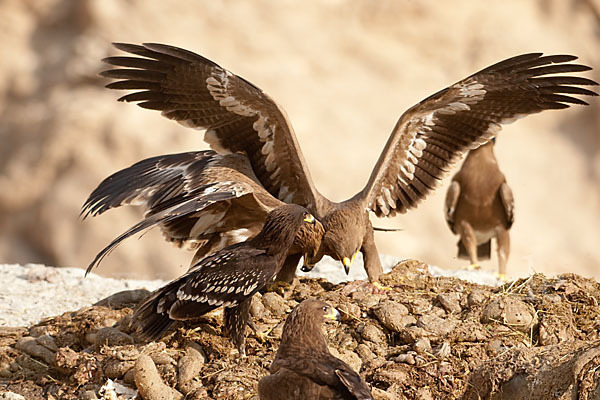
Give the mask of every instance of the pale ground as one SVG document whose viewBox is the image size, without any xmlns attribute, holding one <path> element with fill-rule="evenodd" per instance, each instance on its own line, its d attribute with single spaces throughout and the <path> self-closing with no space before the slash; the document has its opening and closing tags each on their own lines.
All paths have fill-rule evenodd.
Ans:
<svg viewBox="0 0 600 400">
<path fill-rule="evenodd" d="M 121 93 L 107 91 L 95 74 L 104 68 L 98 59 L 117 53 L 109 46 L 110 41 L 170 43 L 203 54 L 264 89 L 287 110 L 317 188 L 333 200 L 344 200 L 362 189 L 399 115 L 416 102 L 484 67 L 508 57 L 531 51 L 574 54 L 597 70 L 582 75 L 600 80 L 600 23 L 597 0 L 508 0 L 495 2 L 460 0 L 449 3 L 436 0 L 309 0 L 301 2 L 276 0 L 147 2 L 47 0 L 32 2 L 13 0 L 0 4 L 4 25 L 0 38 L 5 54 L 0 54 L 0 139 L 5 145 L 0 161 L 0 209 L 0 261 L 15 263 L 41 262 L 47 264 L 84 267 L 100 249 L 139 218 L 139 211 L 119 210 L 80 223 L 77 213 L 85 198 L 104 177 L 139 160 L 163 153 L 204 149 L 201 134 L 161 118 L 158 113 L 114 101 Z M 512 249 L 507 272 L 512 277 L 538 273 L 574 272 L 599 279 L 600 273 L 600 104 L 596 98 L 590 106 L 533 115 L 502 129 L 496 146 L 497 158 L 515 195 L 516 221 L 511 232 Z M 403 232 L 375 234 L 380 252 L 399 259 L 410 258 L 450 268 L 464 267 L 468 262 L 456 259 L 456 239 L 447 228 L 441 211 L 449 179 L 417 209 L 390 220 L 373 219 L 374 225 L 403 228 Z M 106 259 L 97 272 L 106 276 L 170 279 L 186 271 L 191 255 L 164 243 L 157 231 L 136 240 L 129 240 Z M 495 271 L 495 257 L 483 267 Z"/>
<path fill-rule="evenodd" d="M 0 264 L 0 326 L 28 326 L 46 318 L 91 305 L 98 301 L 119 291 L 138 289 L 154 290 L 164 285 L 166 281 L 156 280 L 151 281 L 143 280 L 115 279 L 102 277 L 93 273 L 85 277 L 82 268 L 59 268 L 49 267 L 38 264 L 19 265 L 13 264 Z M 360 266 L 363 260 L 357 259 L 356 264 L 348 277 L 332 259 L 327 257 L 315 266 L 314 270 L 309 273 L 299 273 L 300 276 L 324 277 L 334 283 L 350 280 L 365 279 L 366 275 Z M 430 272 L 435 276 L 455 276 L 461 279 L 482 284 L 494 285 L 499 284 L 491 273 L 483 271 L 449 271 L 430 266 Z M 398 260 L 392 257 L 382 257 L 385 272 L 391 270 Z"/>
</svg>

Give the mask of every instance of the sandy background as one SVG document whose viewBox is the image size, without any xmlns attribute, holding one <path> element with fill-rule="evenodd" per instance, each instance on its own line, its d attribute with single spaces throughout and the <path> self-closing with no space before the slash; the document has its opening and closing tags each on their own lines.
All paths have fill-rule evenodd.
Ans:
<svg viewBox="0 0 600 400">
<path fill-rule="evenodd" d="M 534 51 L 575 54 L 597 70 L 585 75 L 600 81 L 600 0 L 409 1 L 335 0 L 162 1 L 132 0 L 3 0 L 0 7 L 0 263 L 38 263 L 83 268 L 103 246 L 140 218 L 140 210 L 120 209 L 82 223 L 77 216 L 86 197 L 104 177 L 143 158 L 166 153 L 207 148 L 200 133 L 160 118 L 159 114 L 115 101 L 120 94 L 102 88 L 106 81 L 95 75 L 104 68 L 99 59 L 114 54 L 110 41 L 169 43 L 201 53 L 264 89 L 286 108 L 319 191 L 335 200 L 344 200 L 362 188 L 395 122 L 404 110 L 436 91 L 492 63 L 517 54 Z M 534 271 L 552 273 L 571 271 L 598 278 L 600 272 L 600 105 L 596 99 L 591 106 L 534 115 L 504 128 L 497 143 L 497 157 L 516 198 L 516 221 L 511 232 L 512 250 L 508 266 L 509 276 L 524 275 Z M 404 227 L 401 233 L 377 233 L 380 252 L 400 258 L 414 258 L 453 269 L 466 263 L 455 259 L 455 240 L 443 220 L 442 206 L 448 180 L 437 192 L 409 214 L 388 220 L 373 219 L 376 226 Z M 192 256 L 163 242 L 158 231 L 125 243 L 102 263 L 99 274 L 115 277 L 172 278 L 185 270 Z M 495 269 L 495 258 L 488 268 Z"/>
</svg>

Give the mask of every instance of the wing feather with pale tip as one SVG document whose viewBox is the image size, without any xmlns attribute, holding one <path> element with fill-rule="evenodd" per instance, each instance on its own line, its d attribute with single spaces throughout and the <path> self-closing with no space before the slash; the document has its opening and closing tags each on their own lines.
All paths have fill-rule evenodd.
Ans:
<svg viewBox="0 0 600 400">
<path fill-rule="evenodd" d="M 115 43 L 114 47 L 139 57 L 108 57 L 103 61 L 118 68 L 102 72 L 101 75 L 118 81 L 108 84 L 107 88 L 125 90 L 136 90 L 136 92 L 123 96 L 118 100 L 137 102 L 140 107 L 161 111 L 165 117 L 175 120 L 188 127 L 206 130 L 205 139 L 218 152 L 245 152 L 259 180 L 272 195 L 283 201 L 296 203 L 311 208 L 321 196 L 315 189 L 292 128 L 284 111 L 263 91 L 244 79 L 230 72 L 202 56 L 173 46 L 149 43 L 142 45 Z"/>
<path fill-rule="evenodd" d="M 158 156 L 143 160 L 106 178 L 90 195 L 82 207 L 81 215 L 85 218 L 99 215 L 110 209 L 125 205 L 142 205 L 149 213 L 160 204 L 164 203 L 177 196 L 187 195 L 209 182 L 204 182 L 201 175 L 206 166 L 218 159 L 217 153 L 213 151 L 202 151 Z"/>
<path fill-rule="evenodd" d="M 101 251 L 89 267 L 88 272 L 100 263 L 102 259 L 124 240 L 129 237 L 158 225 L 167 240 L 181 246 L 206 250 L 202 254 L 216 250 L 244 234 L 259 231 L 269 211 L 284 204 L 270 195 L 258 182 L 245 156 L 238 154 L 221 155 L 211 150 L 205 151 L 165 155 L 143 160 L 106 178 L 92 193 L 83 206 L 82 213 L 83 217 L 99 215 L 110 209 L 124 205 L 141 205 L 145 210 L 145 218 L 113 241 Z"/>
<path fill-rule="evenodd" d="M 177 301 L 167 310 L 170 317 L 174 319 L 193 319 L 207 312 L 206 308 L 213 309 L 222 306 L 228 308 L 236 307 L 242 302 L 250 297 L 272 280 L 275 275 L 277 266 L 275 260 L 259 258 L 267 254 L 265 250 L 248 248 L 241 245 L 230 246 L 227 251 L 218 252 L 201 260 L 191 271 L 178 280 L 181 282 L 176 291 Z"/>
<path fill-rule="evenodd" d="M 364 189 L 359 195 L 377 216 L 392 216 L 416 207 L 429 193 L 433 191 L 455 162 L 466 151 L 477 147 L 496 135 L 503 125 L 519 118 L 546 110 L 567 108 L 571 104 L 588 105 L 585 101 L 570 95 L 596 96 L 596 93 L 580 86 L 590 86 L 598 84 L 587 78 L 557 74 L 572 73 L 590 70 L 587 66 L 570 63 L 578 57 L 567 55 L 556 55 L 544 56 L 540 52 L 513 57 L 488 67 L 429 97 L 406 111 L 399 119 Z"/>
<path fill-rule="evenodd" d="M 206 185 L 191 193 L 185 198 L 175 197 L 166 202 L 160 204 L 161 210 L 154 209 L 151 214 L 116 238 L 97 254 L 86 270 L 86 275 L 94 268 L 124 240 L 136 234 L 147 230 L 159 224 L 169 240 L 182 242 L 195 240 L 194 230 L 198 230 L 203 234 L 214 233 L 215 226 L 224 226 L 227 218 L 237 219 L 235 215 L 225 215 L 231 202 L 242 197 L 253 195 L 252 188 L 239 182 L 218 182 L 211 185 Z M 256 217 L 257 221 L 262 221 L 261 217 Z"/>
</svg>

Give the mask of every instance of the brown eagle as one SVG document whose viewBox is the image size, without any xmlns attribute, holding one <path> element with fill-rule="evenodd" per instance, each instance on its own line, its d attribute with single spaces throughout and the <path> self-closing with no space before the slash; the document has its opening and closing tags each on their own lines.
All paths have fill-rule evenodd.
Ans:
<svg viewBox="0 0 600 400">
<path fill-rule="evenodd" d="M 302 302 L 288 316 L 284 325 L 281 342 L 274 360 L 270 368 L 271 375 L 263 377 L 259 382 L 258 387 L 259 396 L 261 400 L 276 400 L 283 399 L 296 400 L 309 399 L 322 400 L 329 399 L 366 400 L 373 399 L 371 392 L 365 381 L 343 361 L 333 356 L 329 351 L 321 326 L 324 318 L 339 320 L 339 312 L 323 301 L 309 299 Z"/>
<path fill-rule="evenodd" d="M 154 292 L 135 309 L 130 326 L 140 332 L 141 336 L 151 340 L 159 338 L 175 320 L 193 320 L 219 307 L 224 307 L 224 327 L 241 354 L 245 355 L 245 325 L 255 326 L 249 318 L 249 309 L 253 295 L 272 281 L 282 266 L 300 228 L 306 224 L 313 225 L 319 223 L 304 207 L 293 204 L 286 204 L 271 211 L 267 216 L 262 230 L 252 239 L 226 247 L 204 258 L 191 268 L 189 272 Z"/>
<path fill-rule="evenodd" d="M 495 141 L 491 141 L 469 152 L 460 170 L 453 178 L 447 192 L 445 206 L 445 214 L 446 220 L 452 232 L 461 236 L 458 245 L 458 257 L 463 258 L 469 258 L 473 267 L 477 267 L 478 259 L 489 259 L 491 254 L 491 239 L 496 238 L 499 270 L 499 276 L 504 279 L 506 275 L 506 266 L 510 250 L 510 242 L 509 231 L 514 221 L 514 201 L 512 191 L 507 183 L 504 175 L 500 170 L 493 150 Z"/>
<path fill-rule="evenodd" d="M 281 107 L 261 89 L 202 56 L 186 50 L 162 44 L 137 45 L 117 43 L 115 47 L 134 56 L 106 57 L 105 62 L 118 68 L 102 72 L 103 76 L 117 80 L 107 85 L 110 89 L 134 90 L 118 100 L 138 103 L 140 107 L 162 111 L 162 115 L 189 127 L 205 130 L 204 139 L 220 154 L 243 156 L 244 170 L 229 165 L 226 156 L 212 153 L 191 153 L 201 158 L 209 154 L 222 169 L 212 169 L 209 162 L 170 164 L 171 156 L 143 161 L 148 168 L 140 179 L 150 180 L 152 189 L 147 190 L 134 184 L 103 182 L 86 203 L 83 212 L 99 213 L 109 208 L 127 204 L 145 204 L 149 215 L 156 213 L 152 208 L 164 209 L 160 199 L 152 194 L 162 192 L 167 205 L 172 205 L 171 195 L 189 194 L 205 184 L 236 184 L 240 173 L 249 176 L 253 200 L 245 202 L 219 201 L 197 213 L 191 222 L 182 218 L 170 221 L 181 229 L 175 233 L 158 218 L 153 218 L 174 241 L 202 240 L 200 251 L 204 253 L 220 246 L 217 239 L 234 240 L 242 227 L 249 236 L 262 224 L 264 213 L 259 203 L 266 202 L 265 193 L 282 202 L 301 204 L 322 221 L 325 229 L 322 246 L 317 255 L 306 260 L 307 269 L 326 254 L 342 262 L 347 272 L 359 250 L 363 253 L 366 271 L 371 282 L 377 283 L 382 267 L 374 239 L 374 230 L 369 219 L 369 211 L 380 217 L 392 216 L 416 207 L 439 183 L 455 161 L 466 151 L 477 147 L 496 135 L 503 124 L 524 116 L 550 109 L 563 109 L 572 104 L 588 104 L 572 95 L 597 95 L 581 86 L 598 84 L 590 79 L 563 74 L 591 70 L 587 66 L 571 63 L 578 57 L 567 55 L 522 54 L 492 65 L 436 93 L 407 110 L 397 122 L 364 188 L 351 198 L 339 203 L 328 200 L 314 186 L 291 125 Z M 283 270 L 292 277 L 301 256 L 297 254 L 289 257 Z M 132 180 L 137 180 L 135 166 L 118 173 Z M 230 170 L 235 170 L 235 179 L 226 178 Z"/>
</svg>

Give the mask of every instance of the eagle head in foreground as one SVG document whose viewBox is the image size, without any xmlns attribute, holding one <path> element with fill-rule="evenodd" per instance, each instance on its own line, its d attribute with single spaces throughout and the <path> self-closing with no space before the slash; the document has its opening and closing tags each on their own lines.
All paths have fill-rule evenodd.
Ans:
<svg viewBox="0 0 600 400">
<path fill-rule="evenodd" d="M 260 400 L 331 399 L 366 400 L 373 399 L 371 392 L 365 381 L 345 363 L 331 354 L 322 331 L 322 322 L 326 319 L 339 320 L 339 312 L 326 303 L 318 300 L 309 299 L 302 302 L 288 316 L 284 325 L 281 343 L 270 369 L 271 375 L 266 376 L 261 379 L 258 386 Z"/>
<path fill-rule="evenodd" d="M 246 324 L 253 325 L 249 318 L 249 309 L 253 295 L 273 280 L 281 268 L 290 248 L 294 243 L 297 232 L 306 224 L 313 225 L 319 223 L 303 206 L 288 204 L 277 208 L 269 213 L 261 231 L 252 239 L 226 247 L 201 260 L 186 274 L 154 292 L 135 309 L 131 324 L 144 338 L 152 340 L 159 338 L 175 320 L 193 320 L 219 307 L 224 307 L 224 327 L 241 354 L 245 355 L 244 338 Z"/>
</svg>

